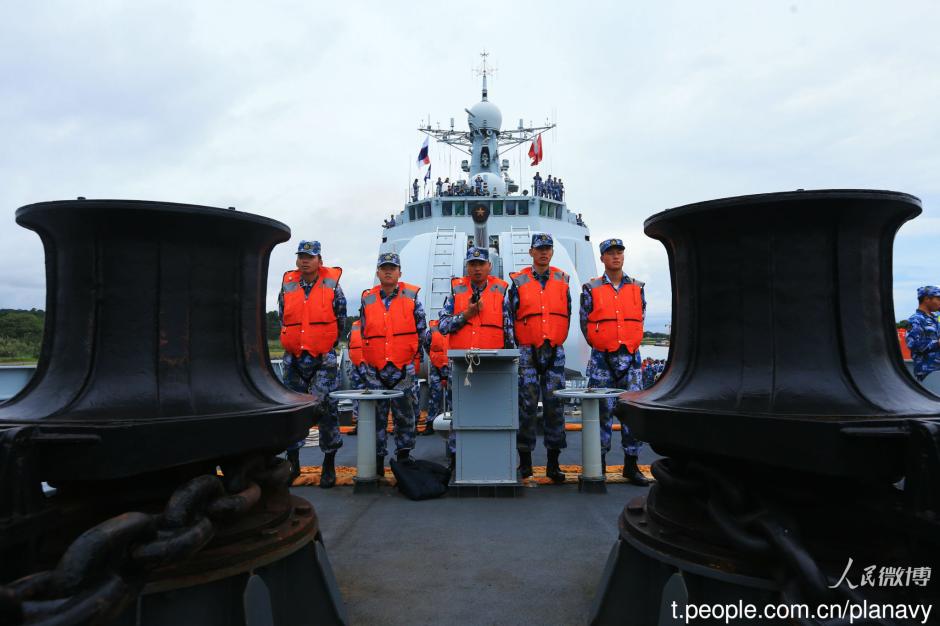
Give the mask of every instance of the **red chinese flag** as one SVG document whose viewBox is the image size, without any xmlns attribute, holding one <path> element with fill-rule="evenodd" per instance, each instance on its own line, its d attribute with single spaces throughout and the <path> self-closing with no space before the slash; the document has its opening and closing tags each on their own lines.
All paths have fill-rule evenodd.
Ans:
<svg viewBox="0 0 940 626">
<path fill-rule="evenodd" d="M 533 141 L 529 148 L 528 155 L 532 160 L 531 165 L 534 166 L 539 164 L 543 157 L 541 135 L 538 135 L 536 140 Z"/>
</svg>

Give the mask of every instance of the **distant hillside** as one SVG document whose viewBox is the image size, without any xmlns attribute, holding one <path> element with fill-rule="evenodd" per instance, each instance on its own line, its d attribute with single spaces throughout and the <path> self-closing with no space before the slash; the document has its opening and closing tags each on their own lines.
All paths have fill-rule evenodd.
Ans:
<svg viewBox="0 0 940 626">
<path fill-rule="evenodd" d="M 44 311 L 35 309 L 28 310 L 0 309 L 0 361 L 33 361 L 38 359 L 41 345 L 45 315 Z"/>
</svg>

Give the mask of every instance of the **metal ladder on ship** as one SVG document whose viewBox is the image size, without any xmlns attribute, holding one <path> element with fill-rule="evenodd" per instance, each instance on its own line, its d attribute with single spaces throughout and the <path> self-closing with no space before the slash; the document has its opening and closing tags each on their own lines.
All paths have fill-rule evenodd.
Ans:
<svg viewBox="0 0 940 626">
<path fill-rule="evenodd" d="M 443 306 L 444 300 L 450 293 L 451 289 L 450 280 L 454 276 L 453 265 L 456 228 L 444 228 L 438 227 L 435 231 L 435 238 L 434 243 L 431 286 L 429 298 L 427 302 L 428 320 L 438 319 L 438 314 Z"/>
<path fill-rule="evenodd" d="M 531 265 L 531 258 L 528 252 L 531 246 L 531 232 L 529 226 L 521 227 L 512 226 L 510 232 L 512 256 L 511 262 L 512 272 L 518 272 Z M 508 281 L 508 272 L 506 278 Z"/>
</svg>

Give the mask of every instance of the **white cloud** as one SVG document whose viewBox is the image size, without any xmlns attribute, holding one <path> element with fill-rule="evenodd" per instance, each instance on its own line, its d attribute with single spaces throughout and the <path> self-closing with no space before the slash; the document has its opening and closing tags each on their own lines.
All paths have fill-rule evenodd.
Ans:
<svg viewBox="0 0 940 626">
<path fill-rule="evenodd" d="M 666 255 L 661 245 L 642 234 L 642 220 L 663 209 L 711 198 L 801 188 L 892 188 L 922 197 L 926 214 L 901 229 L 895 252 L 896 286 L 939 281 L 935 261 L 923 252 L 925 241 L 940 231 L 932 211 L 940 197 L 940 125 L 934 113 L 940 87 L 934 76 L 940 53 L 933 43 L 938 6 L 931 2 L 908 3 L 900 8 L 875 2 L 757 4 L 731 1 L 706 3 L 514 3 L 479 12 L 457 3 L 362 4 L 202 2 L 190 5 L 47 2 L 12 6 L 0 30 L 4 54 L 0 55 L 0 127 L 7 149 L 0 153 L 0 201 L 7 212 L 0 229 L 0 306 L 44 307 L 42 257 L 37 236 L 13 225 L 12 210 L 25 203 L 78 196 L 156 199 L 234 207 L 278 219 L 293 228 L 293 242 L 278 247 L 272 256 L 267 305 L 272 308 L 280 273 L 293 262 L 292 246 L 301 238 L 319 237 L 328 259 L 345 267 L 344 286 L 351 300 L 370 285 L 382 218 L 400 209 L 413 168 L 418 120 L 465 125 L 463 109 L 478 99 L 477 52 L 486 46 L 499 68 L 490 90 L 508 125 L 555 117 L 560 127 L 546 137 L 546 159 L 541 169 L 564 178 L 570 206 L 592 227 L 592 242 L 619 235 L 628 241 L 628 270 L 647 282 L 650 323 L 661 326 L 669 320 L 670 292 Z M 460 157 L 433 147 L 434 175 L 455 175 Z M 527 183 L 533 172 L 513 152 L 513 175 Z M 899 313 L 910 305 L 902 289 L 895 294 Z"/>
</svg>

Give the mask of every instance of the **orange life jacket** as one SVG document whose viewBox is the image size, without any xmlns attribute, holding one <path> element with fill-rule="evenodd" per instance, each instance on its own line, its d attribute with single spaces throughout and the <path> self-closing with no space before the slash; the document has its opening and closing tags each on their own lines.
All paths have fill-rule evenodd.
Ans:
<svg viewBox="0 0 940 626">
<path fill-rule="evenodd" d="M 403 368 L 415 359 L 418 352 L 418 336 L 414 316 L 415 304 L 420 287 L 402 282 L 398 282 L 398 295 L 391 300 L 390 308 L 386 310 L 382 299 L 381 284 L 362 292 L 362 304 L 366 322 L 363 332 L 363 355 L 365 362 L 378 369 L 384 367 L 387 362 L 392 362 L 397 368 Z"/>
<path fill-rule="evenodd" d="M 480 348 L 485 349 L 502 348 L 504 344 L 503 315 L 503 303 L 508 283 L 490 275 L 487 279 L 487 285 L 480 295 L 482 308 L 478 314 L 467 319 L 466 323 L 457 331 L 448 335 L 450 349 L 463 349 Z M 472 294 L 472 287 L 469 277 L 451 279 L 451 284 L 454 306 L 454 314 L 458 315 L 468 308 Z"/>
<path fill-rule="evenodd" d="M 441 333 L 439 329 L 439 320 L 431 320 L 429 325 L 431 336 L 431 343 L 429 353 L 431 364 L 438 369 L 445 367 L 448 363 L 447 351 L 449 348 L 449 338 Z"/>
<path fill-rule="evenodd" d="M 519 305 L 514 324 L 517 344 L 540 347 L 547 339 L 553 347 L 563 344 L 568 335 L 569 325 L 568 296 L 568 275 L 556 267 L 549 267 L 549 276 L 544 289 L 534 276 L 531 267 L 527 267 L 521 272 L 509 274 L 519 293 Z"/>
<path fill-rule="evenodd" d="M 588 316 L 587 341 L 594 349 L 605 352 L 616 352 L 623 344 L 631 353 L 635 353 L 641 342 L 643 335 L 643 314 L 641 290 L 643 284 L 635 280 L 621 286 L 618 292 L 612 285 L 603 281 L 603 276 L 590 280 L 587 284 L 591 291 L 593 308 Z"/>
<path fill-rule="evenodd" d="M 898 328 L 897 331 L 901 353 L 903 360 L 912 360 L 912 355 L 908 346 L 906 342 L 906 328 Z"/>
<path fill-rule="evenodd" d="M 363 356 L 361 326 L 358 320 L 352 324 L 350 333 L 348 347 L 350 363 L 357 366 L 363 362 Z"/>
<path fill-rule="evenodd" d="M 280 339 L 285 351 L 299 357 L 303 350 L 314 356 L 318 356 L 332 350 L 338 336 L 337 319 L 333 309 L 335 291 L 342 273 L 342 269 L 320 266 L 318 280 L 312 287 L 308 296 L 300 285 L 301 273 L 297 270 L 288 271 L 283 275 L 282 284 L 284 307 Z"/>
</svg>

